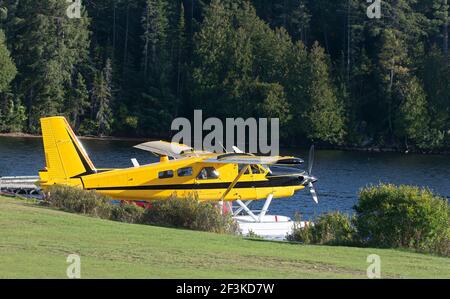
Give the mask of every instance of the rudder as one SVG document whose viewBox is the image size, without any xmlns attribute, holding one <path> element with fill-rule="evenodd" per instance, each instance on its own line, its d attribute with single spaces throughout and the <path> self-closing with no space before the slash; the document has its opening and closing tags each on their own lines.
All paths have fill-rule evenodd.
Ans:
<svg viewBox="0 0 450 299">
<path fill-rule="evenodd" d="M 41 118 L 41 125 L 43 140 L 46 163 L 46 169 L 40 173 L 41 181 L 46 181 L 55 183 L 79 177 L 85 175 L 96 173 L 96 169 L 76 136 L 65 118 L 60 116 L 54 117 Z"/>
</svg>

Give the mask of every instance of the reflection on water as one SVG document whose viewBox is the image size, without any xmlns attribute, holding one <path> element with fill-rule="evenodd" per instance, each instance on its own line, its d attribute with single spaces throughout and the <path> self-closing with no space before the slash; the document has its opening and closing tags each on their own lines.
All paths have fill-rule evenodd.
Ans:
<svg viewBox="0 0 450 299">
<path fill-rule="evenodd" d="M 358 190 L 364 186 L 381 182 L 388 182 L 396 184 L 408 184 L 422 186 L 427 186 L 435 192 L 443 196 L 450 197 L 450 156 L 436 155 L 408 155 L 393 153 L 375 153 L 320 150 L 316 152 L 313 175 L 320 178 L 316 185 L 319 196 L 319 205 L 314 204 L 307 190 L 298 193 L 294 197 L 273 201 L 270 212 L 284 215 L 293 216 L 297 211 L 306 219 L 323 212 L 337 210 L 352 213 L 352 206 L 356 203 Z M 0 137 L 0 176 L 13 175 L 37 175 L 37 171 L 45 165 L 41 138 L 24 138 Z M 137 158 L 140 163 L 144 164 L 157 161 L 157 158 L 150 153 L 132 148 L 137 142 L 121 141 L 83 140 L 83 144 L 96 167 L 100 168 L 132 166 L 130 159 Z M 283 154 L 292 154 L 303 158 L 307 161 L 308 153 L 306 149 L 295 150 L 291 149 L 282 151 Z M 263 203 L 259 202 L 255 207 Z"/>
</svg>

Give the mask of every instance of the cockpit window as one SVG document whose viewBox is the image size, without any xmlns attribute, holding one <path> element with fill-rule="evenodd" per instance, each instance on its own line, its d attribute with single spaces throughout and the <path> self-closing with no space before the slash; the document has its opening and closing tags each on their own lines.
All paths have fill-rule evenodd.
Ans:
<svg viewBox="0 0 450 299">
<path fill-rule="evenodd" d="M 173 170 L 165 170 L 167 171 L 162 171 L 158 173 L 158 175 L 159 179 L 172 178 L 173 176 Z"/>
<path fill-rule="evenodd" d="M 178 169 L 177 173 L 179 177 L 191 176 L 193 174 L 193 170 L 192 167 L 184 167 L 186 168 L 182 168 Z"/>
<path fill-rule="evenodd" d="M 197 179 L 202 180 L 211 179 L 215 179 L 219 178 L 219 172 L 213 167 L 204 167 L 199 173 L 197 177 Z"/>
</svg>

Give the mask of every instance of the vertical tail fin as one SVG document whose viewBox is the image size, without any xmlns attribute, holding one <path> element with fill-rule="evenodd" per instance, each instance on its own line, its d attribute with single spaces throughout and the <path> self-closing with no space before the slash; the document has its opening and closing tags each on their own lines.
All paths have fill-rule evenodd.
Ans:
<svg viewBox="0 0 450 299">
<path fill-rule="evenodd" d="M 43 140 L 46 163 L 46 171 L 40 173 L 41 181 L 57 181 L 66 180 L 84 175 L 96 173 L 96 169 L 88 156 L 86 152 L 64 117 L 49 117 L 45 118 L 41 118 L 41 125 Z"/>
</svg>

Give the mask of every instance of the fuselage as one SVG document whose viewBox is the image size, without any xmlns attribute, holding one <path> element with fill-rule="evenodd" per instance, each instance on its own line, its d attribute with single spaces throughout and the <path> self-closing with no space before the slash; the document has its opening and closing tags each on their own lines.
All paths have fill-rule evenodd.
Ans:
<svg viewBox="0 0 450 299">
<path fill-rule="evenodd" d="M 194 196 L 200 200 L 219 200 L 238 176 L 240 169 L 244 166 L 236 164 L 205 163 L 203 158 L 187 157 L 181 159 L 171 160 L 135 167 L 119 169 L 101 169 L 96 173 L 78 176 L 58 183 L 80 187 L 89 190 L 93 190 L 119 200 L 150 200 L 163 199 L 171 197 L 183 198 Z M 260 165 L 250 165 L 247 170 L 240 177 L 229 193 L 222 200 L 229 201 L 240 199 L 245 200 L 265 199 L 271 193 L 274 198 L 291 197 L 295 191 L 303 189 L 302 179 L 301 173 L 280 175 L 271 175 L 269 169 Z M 41 186 L 51 185 L 55 182 L 41 182 Z"/>
<path fill-rule="evenodd" d="M 185 145 L 163 142 L 151 142 L 145 143 L 143 149 L 149 149 L 160 156 L 160 161 L 156 163 L 135 167 L 116 169 L 96 169 L 84 148 L 70 127 L 66 119 L 62 117 L 41 118 L 41 124 L 46 162 L 45 168 L 39 172 L 41 186 L 44 190 L 51 185 L 60 184 L 83 188 L 87 190 L 95 190 L 118 200 L 151 200 L 166 199 L 172 197 L 183 198 L 194 196 L 200 200 L 218 201 L 247 200 L 266 199 L 270 194 L 274 198 L 289 197 L 314 179 L 301 171 L 294 173 L 276 175 L 261 164 L 301 164 L 302 160 L 294 157 L 272 156 L 256 156 L 244 153 L 230 153 L 220 154 L 204 151 L 197 151 Z"/>
</svg>

